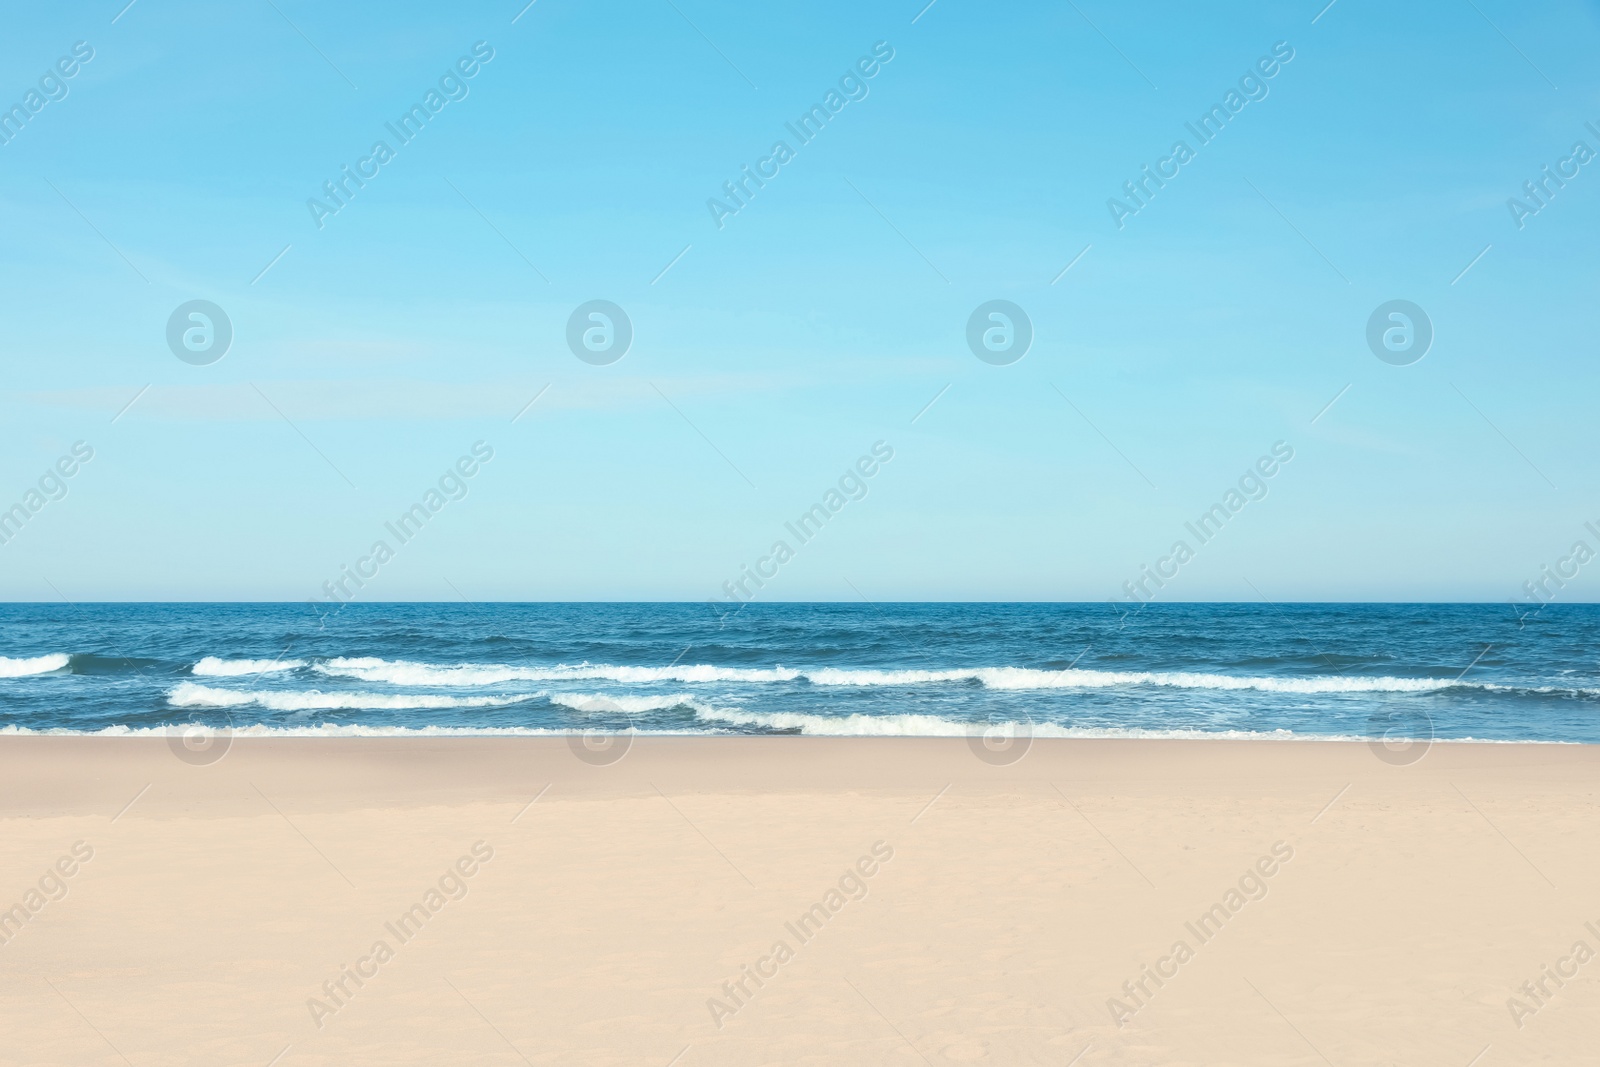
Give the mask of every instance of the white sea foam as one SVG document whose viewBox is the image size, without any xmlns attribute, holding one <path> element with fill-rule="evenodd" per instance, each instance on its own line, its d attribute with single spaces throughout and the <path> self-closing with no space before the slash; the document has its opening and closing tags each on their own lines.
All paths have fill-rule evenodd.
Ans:
<svg viewBox="0 0 1600 1067">
<path fill-rule="evenodd" d="M 780 667 L 753 669 L 693 665 L 663 668 L 581 664 L 546 667 L 529 667 L 506 665 L 438 665 L 365 657 L 333 658 L 313 668 L 324 675 L 399 685 L 456 686 L 476 686 L 500 684 L 511 681 L 611 681 L 621 683 L 677 682 L 683 683 L 792 681 L 801 677 L 801 672 Z"/>
<path fill-rule="evenodd" d="M 57 653 L 28 658 L 18 658 L 0 657 L 0 678 L 15 678 L 49 673 L 61 670 L 68 666 L 70 657 L 66 654 Z"/>
<path fill-rule="evenodd" d="M 231 728 L 232 736 L 242 738 L 292 737 L 325 738 L 366 737 L 373 738 L 506 737 L 539 737 L 576 735 L 576 730 L 527 727 L 437 726 L 411 727 L 321 723 L 293 726 L 241 725 Z M 1093 739 L 1281 740 L 1365 743 L 1375 739 L 1351 735 L 1297 734 L 1286 730 L 1262 731 L 1147 730 L 1134 728 L 1052 728 L 1048 734 L 1035 724 L 1033 736 Z M 941 725 L 941 734 L 866 728 L 850 734 L 831 726 L 874 717 L 857 715 L 847 717 L 799 716 L 816 720 L 816 729 L 802 731 L 813 736 L 957 736 L 967 733 L 968 726 L 928 716 L 892 716 L 896 720 L 910 718 L 929 719 Z M 35 729 L 7 724 L 0 727 L 0 736 L 167 737 L 176 727 L 134 727 L 115 725 L 93 730 L 62 728 Z M 1465 737 L 1433 740 L 1433 744 L 1582 744 L 1568 741 L 1508 740 Z M 627 730 L 640 736 L 697 736 L 726 735 L 726 731 L 710 726 L 701 730 Z M 778 713 L 774 719 L 797 713 Z"/>
<path fill-rule="evenodd" d="M 1382 676 L 1315 676 L 1299 678 L 1260 676 L 1242 676 L 1187 672 L 1127 672 L 1067 669 L 1052 671 L 1005 667 L 980 669 L 971 673 L 988 688 L 1008 690 L 1070 688 L 1102 688 L 1124 686 L 1151 686 L 1189 689 L 1250 690 L 1303 694 L 1375 692 L 1424 692 L 1448 688 L 1458 683 L 1448 679 L 1405 678 Z"/>
<path fill-rule="evenodd" d="M 751 712 L 738 709 L 697 709 L 696 717 L 704 721 L 779 730 L 796 730 L 805 734 L 845 736 L 965 736 L 971 728 L 966 724 L 929 715 L 915 714 L 876 715 L 856 714 L 833 716 L 796 712 Z"/>
<path fill-rule="evenodd" d="M 238 738 L 298 737 L 340 738 L 345 737 L 382 737 L 415 738 L 496 736 L 559 736 L 572 731 L 529 727 L 481 727 L 429 726 L 409 727 L 319 723 L 295 726 L 240 725 L 230 728 L 230 736 Z M 166 737 L 183 729 L 183 725 L 148 727 L 114 725 L 91 731 L 62 728 L 34 729 L 15 726 L 0 727 L 0 736 Z"/>
<path fill-rule="evenodd" d="M 1253 690 L 1303 694 L 1361 692 L 1426 692 L 1456 685 L 1448 679 L 1411 679 L 1394 677 L 1318 676 L 1295 678 L 1226 675 L 1190 672 L 1140 672 L 1081 669 L 1046 670 L 1014 667 L 992 667 L 942 670 L 885 670 L 824 668 L 804 672 L 804 677 L 814 684 L 842 686 L 898 686 L 976 681 L 985 687 L 998 690 L 1089 689 L 1136 686 L 1224 690 Z"/>
<path fill-rule="evenodd" d="M 561 706 L 585 712 L 620 712 L 631 714 L 687 707 L 697 710 L 714 710 L 696 701 L 688 694 L 656 696 L 639 696 L 616 694 L 552 693 L 547 695 L 551 702 Z"/>
<path fill-rule="evenodd" d="M 371 658 L 335 658 L 314 668 L 327 675 L 395 685 L 480 686 L 516 681 L 569 681 L 599 680 L 623 683 L 762 683 L 807 681 L 815 685 L 851 687 L 906 686 L 971 682 L 996 690 L 1087 689 L 1140 686 L 1188 689 L 1247 690 L 1300 694 L 1328 694 L 1378 692 L 1428 692 L 1465 684 L 1448 679 L 1328 675 L 1295 678 L 1188 672 L 1143 672 L 1078 669 L 1049 670 L 1015 667 L 987 667 L 934 670 L 740 668 L 694 665 L 647 667 L 584 664 L 534 668 L 505 665 L 436 665 Z"/>
<path fill-rule="evenodd" d="M 1104 727 L 1066 727 L 1049 723 L 967 723 L 924 714 L 865 715 L 832 716 L 794 712 L 757 713 L 734 709 L 696 709 L 696 717 L 709 722 L 794 731 L 813 736 L 874 736 L 953 737 L 993 731 L 1002 736 L 1028 736 L 1044 738 L 1291 739 L 1308 739 L 1289 730 L 1256 731 L 1240 730 L 1156 729 Z M 1319 736 L 1316 740 L 1361 740 L 1351 735 Z"/>
<path fill-rule="evenodd" d="M 526 698 L 521 696 L 500 697 L 494 696 L 462 697 L 422 694 L 385 694 L 358 692 L 243 690 L 223 689 L 186 682 L 179 684 L 167 694 L 168 703 L 175 707 L 199 707 L 226 708 L 256 705 L 270 710 L 296 712 L 342 710 L 409 710 L 504 706 Z"/>
<path fill-rule="evenodd" d="M 267 673 L 296 669 L 305 665 L 304 660 L 254 660 L 250 659 L 228 660 L 207 656 L 196 662 L 190 670 L 195 676 L 231 677 Z"/>
</svg>

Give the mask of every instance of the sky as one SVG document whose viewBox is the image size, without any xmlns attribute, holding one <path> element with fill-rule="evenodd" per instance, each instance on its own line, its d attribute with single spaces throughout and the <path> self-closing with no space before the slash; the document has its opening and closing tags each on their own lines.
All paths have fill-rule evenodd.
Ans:
<svg viewBox="0 0 1600 1067">
<path fill-rule="evenodd" d="M 769 576 L 743 590 L 763 600 L 1124 600 L 1149 565 L 1171 576 L 1136 588 L 1158 601 L 1514 600 L 1581 540 L 1600 550 L 1594 405 L 1600 191 L 1600 4 L 1492 1 L 1118 5 L 1104 1 L 730 4 L 710 0 L 425 4 L 115 1 L 13 11 L 0 44 L 0 107 L 16 105 L 0 146 L 0 510 L 0 598 L 12 600 L 318 600 L 353 567 L 355 600 L 723 600 L 750 566 Z M 1562 601 L 1600 600 L 1600 566 L 1568 563 Z M 804 540 L 787 527 L 820 503 L 828 522 Z M 1199 537 L 1189 527 L 1218 503 L 1226 516 Z M 593 300 L 621 309 L 625 321 L 587 318 Z M 226 317 L 187 318 L 194 300 Z"/>
</svg>

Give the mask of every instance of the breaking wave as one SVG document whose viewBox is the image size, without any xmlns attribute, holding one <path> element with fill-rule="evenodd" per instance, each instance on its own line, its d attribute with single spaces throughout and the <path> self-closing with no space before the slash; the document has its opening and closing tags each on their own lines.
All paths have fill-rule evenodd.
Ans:
<svg viewBox="0 0 1600 1067">
<path fill-rule="evenodd" d="M 568 708 L 584 712 L 620 712 L 630 714 L 668 710 L 684 707 L 693 709 L 697 712 L 715 710 L 697 702 L 687 694 L 659 696 L 634 696 L 619 694 L 551 693 L 545 695 L 552 703 Z"/>
<path fill-rule="evenodd" d="M 181 683 L 166 695 L 170 706 L 192 708 L 228 708 L 254 705 L 271 710 L 297 712 L 347 710 L 408 710 L 506 706 L 528 699 L 523 695 L 501 697 L 497 696 L 460 697 L 424 694 L 385 694 L 358 692 L 346 692 L 247 690 L 243 691 L 217 688 L 187 682 Z"/>
<path fill-rule="evenodd" d="M 792 732 L 815 736 L 961 737 L 995 732 L 1003 736 L 1026 736 L 1048 738 L 1296 739 L 1294 732 L 1282 729 L 1269 731 L 1084 727 L 1067 727 L 1046 723 L 969 723 L 923 714 L 909 714 L 831 716 L 794 712 L 751 712 L 735 709 L 696 709 L 697 717 L 708 722 Z M 1317 740 L 1358 740 L 1352 737 L 1317 736 Z"/>
<path fill-rule="evenodd" d="M 684 684 L 805 682 L 820 686 L 861 687 L 975 683 L 994 690 L 1077 689 L 1146 686 L 1187 689 L 1244 690 L 1298 694 L 1437 691 L 1459 686 L 1478 689 L 1482 686 L 1441 678 L 1374 677 L 1330 675 L 1304 677 L 1237 676 L 1212 673 L 992 667 L 916 670 L 821 668 L 737 668 L 702 665 L 651 667 L 582 664 L 533 667 L 506 665 L 438 665 L 364 657 L 331 659 L 313 667 L 325 675 L 386 684 L 465 687 L 494 685 L 514 681 L 550 682 L 595 680 L 634 684 L 672 682 Z"/>
<path fill-rule="evenodd" d="M 65 669 L 71 660 L 67 654 L 55 653 L 29 658 L 18 658 L 0 657 L 0 678 L 16 678 L 56 672 Z"/>
</svg>

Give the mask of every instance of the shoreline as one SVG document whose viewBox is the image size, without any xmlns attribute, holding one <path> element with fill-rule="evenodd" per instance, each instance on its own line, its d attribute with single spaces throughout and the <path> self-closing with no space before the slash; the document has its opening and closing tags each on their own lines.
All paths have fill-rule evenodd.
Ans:
<svg viewBox="0 0 1600 1067">
<path fill-rule="evenodd" d="M 202 723 L 186 722 L 160 726 L 138 727 L 115 725 L 88 732 L 66 728 L 34 728 L 11 725 L 0 727 L 0 738 L 164 739 L 194 724 L 214 732 L 225 729 L 231 738 L 259 740 L 345 740 L 560 739 L 594 734 L 608 737 L 713 738 L 852 740 L 959 740 L 980 735 L 962 732 L 930 733 L 808 733 L 790 730 L 774 730 L 760 733 L 735 731 L 677 730 L 588 731 L 537 727 L 414 727 L 331 724 L 299 727 L 252 726 L 218 728 Z M 1163 731 L 1134 728 L 1051 728 L 1062 732 L 1031 734 L 1032 742 L 1091 741 L 1159 741 L 1363 744 L 1383 743 L 1384 738 L 1364 735 L 1314 735 L 1287 731 Z M 1528 738 L 1450 737 L 1395 737 L 1389 740 L 1409 744 L 1600 746 L 1600 742 Z"/>
</svg>

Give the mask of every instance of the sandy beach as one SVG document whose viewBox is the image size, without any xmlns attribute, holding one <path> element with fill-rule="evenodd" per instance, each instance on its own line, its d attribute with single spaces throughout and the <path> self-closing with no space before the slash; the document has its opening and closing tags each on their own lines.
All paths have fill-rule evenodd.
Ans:
<svg viewBox="0 0 1600 1067">
<path fill-rule="evenodd" d="M 1045 740 L 1011 766 L 984 764 L 962 739 L 640 737 L 617 763 L 584 763 L 563 739 L 240 739 L 213 765 L 182 762 L 162 739 L 11 737 L 0 740 L 0 974 L 0 1064 L 647 1064 L 1026 1063 L 1131 1064 L 1497 1064 L 1590 1062 L 1600 984 L 1600 862 L 1593 848 L 1600 750 L 1590 746 L 1435 744 L 1417 763 L 1391 765 L 1362 743 Z"/>
</svg>

